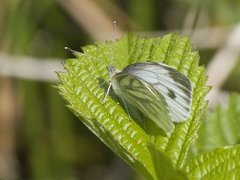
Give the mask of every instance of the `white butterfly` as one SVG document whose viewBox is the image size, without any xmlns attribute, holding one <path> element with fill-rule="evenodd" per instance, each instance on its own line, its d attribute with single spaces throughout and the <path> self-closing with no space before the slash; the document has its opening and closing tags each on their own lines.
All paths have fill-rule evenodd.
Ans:
<svg viewBox="0 0 240 180">
<path fill-rule="evenodd" d="M 174 128 L 173 122 L 181 122 L 186 121 L 189 116 L 191 111 L 192 99 L 192 91 L 193 87 L 192 83 L 188 77 L 182 74 L 176 70 L 162 63 L 150 62 L 142 62 L 129 65 L 121 71 L 117 70 L 114 66 L 110 66 L 106 69 L 108 69 L 111 81 L 106 96 L 109 92 L 111 85 L 115 93 L 122 98 L 136 107 L 141 111 L 159 127 L 161 128 L 168 134 L 172 132 Z"/>
</svg>

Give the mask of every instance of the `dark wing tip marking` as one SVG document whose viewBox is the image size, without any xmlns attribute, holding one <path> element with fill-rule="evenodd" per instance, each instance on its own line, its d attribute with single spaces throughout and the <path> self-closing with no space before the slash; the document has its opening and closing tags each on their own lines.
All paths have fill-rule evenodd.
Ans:
<svg viewBox="0 0 240 180">
<path fill-rule="evenodd" d="M 176 94 L 170 89 L 168 89 L 168 96 L 173 99 L 177 98 L 176 97 Z"/>
</svg>

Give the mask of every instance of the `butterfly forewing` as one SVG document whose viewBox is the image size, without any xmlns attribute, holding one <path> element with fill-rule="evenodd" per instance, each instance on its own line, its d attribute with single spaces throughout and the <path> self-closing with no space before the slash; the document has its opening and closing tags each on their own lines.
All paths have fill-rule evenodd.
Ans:
<svg viewBox="0 0 240 180">
<path fill-rule="evenodd" d="M 115 93 L 136 107 L 141 111 L 150 119 L 154 122 L 167 133 L 171 133 L 173 130 L 174 126 L 171 120 L 170 113 L 164 97 L 153 88 L 150 84 L 135 76 L 123 71 L 123 72 L 118 73 L 112 77 L 112 79 L 111 83 Z"/>
<path fill-rule="evenodd" d="M 176 70 L 172 68 L 161 63 L 146 62 L 144 63 L 138 63 L 127 66 L 122 72 L 141 80 L 150 86 L 158 93 L 162 95 L 163 102 L 166 102 L 171 118 L 172 122 L 181 122 L 186 120 L 189 116 L 191 111 L 192 95 L 192 85 L 191 81 L 187 77 Z"/>
</svg>

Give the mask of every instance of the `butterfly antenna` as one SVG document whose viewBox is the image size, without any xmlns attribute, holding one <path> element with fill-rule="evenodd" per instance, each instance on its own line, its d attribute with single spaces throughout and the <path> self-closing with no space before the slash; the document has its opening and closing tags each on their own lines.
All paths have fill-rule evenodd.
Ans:
<svg viewBox="0 0 240 180">
<path fill-rule="evenodd" d="M 110 65 L 114 64 L 113 63 L 114 54 L 113 51 L 113 41 L 115 41 L 116 37 L 115 33 L 116 31 L 116 27 L 117 23 L 116 20 L 114 20 L 112 26 L 112 40 L 110 48 L 110 54 L 111 52 L 110 59 Z"/>
<path fill-rule="evenodd" d="M 114 55 L 113 57 L 114 53 L 113 55 L 113 45 L 112 44 L 115 39 L 116 24 L 116 20 L 114 20 L 112 26 L 113 24 L 112 29 L 112 42 L 109 43 L 111 43 L 109 47 L 110 55 L 110 67 L 112 64 Z M 106 96 L 107 97 L 110 91 L 111 85 L 112 85 L 110 81 L 110 83 L 108 87 L 107 91 L 103 100 L 102 101 L 103 104 L 106 100 Z"/>
<path fill-rule="evenodd" d="M 64 47 L 64 49 L 72 53 L 73 54 L 79 53 L 79 52 L 68 47 Z"/>
<path fill-rule="evenodd" d="M 116 39 L 115 35 L 117 23 L 115 19 L 113 22 L 113 26 L 112 33 L 113 31 L 112 36 L 112 40 L 115 40 Z"/>
</svg>

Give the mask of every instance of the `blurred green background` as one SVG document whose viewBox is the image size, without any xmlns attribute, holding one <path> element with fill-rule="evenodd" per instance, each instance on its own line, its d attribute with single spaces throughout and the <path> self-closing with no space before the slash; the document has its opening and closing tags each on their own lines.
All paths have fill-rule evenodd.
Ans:
<svg viewBox="0 0 240 180">
<path fill-rule="evenodd" d="M 61 70 L 63 60 L 73 56 L 63 48 L 67 46 L 80 51 L 81 46 L 104 40 L 112 40 L 112 35 L 118 37 L 125 32 L 133 32 L 143 36 L 156 36 L 171 32 L 190 36 L 194 49 L 198 50 L 201 56 L 201 64 L 208 65 L 218 52 L 226 46 L 230 36 L 239 23 L 240 17 L 240 0 L 221 0 L 217 1 L 209 0 L 184 0 L 180 1 L 174 0 L 62 0 L 0 0 L 0 7 L 0 179 L 78 179 L 89 180 L 102 179 L 106 180 L 129 179 L 142 179 L 115 155 L 96 137 L 65 107 L 65 103 L 54 87 L 58 80 L 54 71 Z M 226 81 L 221 83 L 221 92 L 240 91 L 240 66 L 238 61 L 239 53 L 234 59 L 234 64 L 225 76 Z M 117 28 L 113 33 L 112 26 L 113 19 L 117 21 Z"/>
</svg>

